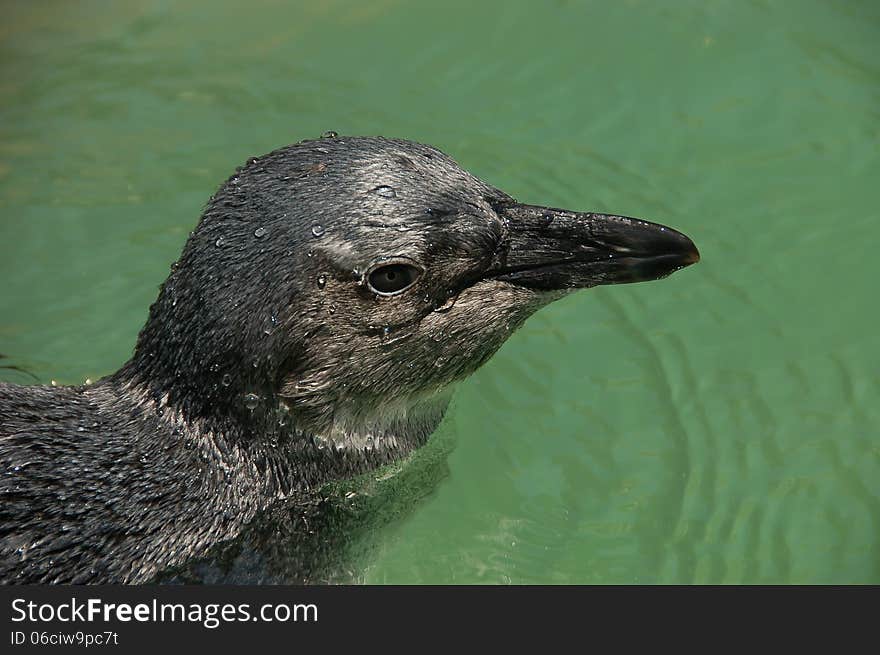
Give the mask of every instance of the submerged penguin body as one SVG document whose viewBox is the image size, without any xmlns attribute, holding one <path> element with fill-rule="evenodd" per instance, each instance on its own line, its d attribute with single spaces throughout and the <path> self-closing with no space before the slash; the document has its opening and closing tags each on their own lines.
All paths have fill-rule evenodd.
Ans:
<svg viewBox="0 0 880 655">
<path fill-rule="evenodd" d="M 428 146 L 384 138 L 342 137 L 302 142 L 247 161 L 212 197 L 152 308 L 131 360 L 116 373 L 89 386 L 62 388 L 0 384 L 0 582 L 147 583 L 253 534 L 265 545 L 281 506 L 308 513 L 320 486 L 399 460 L 424 443 L 442 418 L 454 384 L 479 368 L 535 310 L 570 291 L 591 286 L 657 279 L 699 259 L 691 240 L 670 228 L 630 218 L 523 205 L 466 172 L 445 154 Z M 288 565 L 272 581 L 304 581 Z M 288 533 L 298 529 L 286 519 Z"/>
</svg>

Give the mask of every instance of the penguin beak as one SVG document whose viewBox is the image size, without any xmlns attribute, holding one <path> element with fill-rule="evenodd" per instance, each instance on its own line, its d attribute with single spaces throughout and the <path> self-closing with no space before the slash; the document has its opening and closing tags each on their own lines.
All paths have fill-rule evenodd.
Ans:
<svg viewBox="0 0 880 655">
<path fill-rule="evenodd" d="M 638 282 L 659 279 L 699 261 L 700 255 L 694 243 L 685 235 L 669 227 L 633 218 L 595 213 L 582 213 L 536 206 L 514 204 L 499 209 L 499 213 L 508 220 L 509 232 L 508 248 L 490 274 L 494 278 L 537 290 L 554 290 L 584 288 L 600 285 Z"/>
</svg>

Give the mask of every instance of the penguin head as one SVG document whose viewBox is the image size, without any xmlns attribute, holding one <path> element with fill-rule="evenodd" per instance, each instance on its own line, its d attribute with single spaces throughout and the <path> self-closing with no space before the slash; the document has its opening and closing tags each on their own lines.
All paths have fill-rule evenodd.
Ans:
<svg viewBox="0 0 880 655">
<path fill-rule="evenodd" d="M 142 368 L 161 368 L 154 375 L 200 381 L 165 390 L 200 412 L 216 412 L 219 405 L 235 406 L 241 419 L 281 405 L 307 430 L 316 433 L 356 431 L 358 426 L 395 423 L 446 402 L 452 385 L 478 369 L 534 311 L 576 289 L 659 279 L 700 259 L 692 240 L 669 227 L 627 217 L 526 205 L 463 170 L 448 156 L 432 147 L 402 140 L 335 136 L 289 146 L 250 160 L 216 191 L 162 290 L 139 341 L 138 353 L 154 353 Z"/>
</svg>

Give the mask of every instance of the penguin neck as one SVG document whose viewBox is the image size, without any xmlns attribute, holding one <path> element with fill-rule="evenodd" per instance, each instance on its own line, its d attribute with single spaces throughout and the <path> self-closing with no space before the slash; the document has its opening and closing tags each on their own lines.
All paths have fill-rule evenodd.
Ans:
<svg viewBox="0 0 880 655">
<path fill-rule="evenodd" d="M 170 431 L 179 430 L 195 439 L 213 439 L 249 461 L 228 461 L 230 467 L 253 465 L 272 480 L 281 493 L 347 478 L 402 458 L 423 444 L 441 421 L 451 396 L 451 387 L 389 399 L 356 395 L 344 385 L 326 390 L 317 403 L 297 397 L 297 391 L 285 383 L 285 372 L 295 370 L 300 344 L 291 340 L 290 317 L 265 311 L 248 313 L 242 325 L 228 319 L 239 310 L 220 301 L 211 302 L 194 291 L 207 285 L 199 276 L 200 267 L 186 261 L 193 254 L 192 237 L 161 291 L 140 334 L 132 359 L 106 381 L 137 401 L 140 411 L 155 412 Z"/>
<path fill-rule="evenodd" d="M 327 483 L 347 479 L 402 459 L 424 444 L 442 420 L 451 398 L 452 387 L 423 396 L 371 403 L 340 399 L 316 423 L 315 418 L 298 412 L 295 400 L 279 394 L 258 370 L 224 380 L 206 397 L 196 395 L 200 386 L 184 375 L 164 376 L 157 380 L 145 375 L 144 361 L 136 356 L 106 382 L 124 392 L 116 395 L 133 398 L 140 414 L 155 414 L 170 438 L 189 446 L 191 441 L 222 455 L 219 464 L 227 470 L 246 470 L 251 482 L 256 477 L 267 494 L 275 498 L 313 489 Z"/>
</svg>

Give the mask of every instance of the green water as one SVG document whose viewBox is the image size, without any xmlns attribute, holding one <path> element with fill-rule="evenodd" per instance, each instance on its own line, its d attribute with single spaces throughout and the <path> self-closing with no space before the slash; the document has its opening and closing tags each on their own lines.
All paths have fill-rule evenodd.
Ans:
<svg viewBox="0 0 880 655">
<path fill-rule="evenodd" d="M 678 1 L 536 2 L 217 2 L 197 2 L 3 2 L 0 60 L 0 352 L 45 382 L 76 383 L 114 371 L 129 355 L 148 308 L 211 192 L 244 158 L 333 129 L 346 134 L 381 134 L 428 142 L 447 151 L 467 168 L 525 202 L 628 214 L 670 224 L 691 235 L 703 254 L 702 263 L 661 282 L 580 292 L 538 313 L 458 393 L 438 438 L 450 447 L 448 475 L 424 488 L 402 488 L 399 493 L 427 497 L 393 521 L 377 527 L 354 575 L 369 583 L 807 583 L 880 582 L 880 344 L 876 282 L 880 192 L 880 5 L 873 2 Z M 27 382 L 27 377 L 6 369 L 2 379 Z"/>
</svg>

